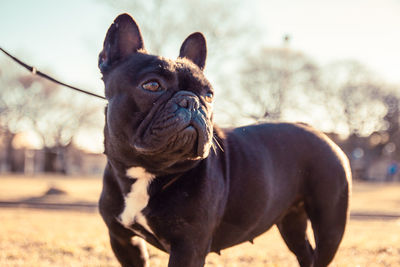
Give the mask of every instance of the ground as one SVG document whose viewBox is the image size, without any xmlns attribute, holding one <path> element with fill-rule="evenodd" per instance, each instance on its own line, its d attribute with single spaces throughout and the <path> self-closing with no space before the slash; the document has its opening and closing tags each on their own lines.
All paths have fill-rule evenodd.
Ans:
<svg viewBox="0 0 400 267">
<path fill-rule="evenodd" d="M 108 242 L 107 230 L 96 211 L 47 210 L 31 209 L 21 207 L 2 207 L 0 211 L 0 266 L 119 266 L 113 255 Z M 354 214 L 380 215 L 376 217 L 353 216 L 348 225 L 344 240 L 331 266 L 361 266 L 400 266 L 400 219 L 387 219 L 386 215 L 400 215 L 400 184 L 377 184 L 355 183 L 353 192 L 352 210 Z M 0 176 L 0 200 L 43 199 L 43 201 L 51 201 L 55 199 L 42 197 L 50 186 L 65 190 L 68 194 L 57 197 L 60 202 L 92 203 L 97 200 L 101 186 L 98 178 L 26 177 L 16 177 Z M 248 266 L 260 267 L 269 266 L 298 266 L 294 256 L 287 249 L 277 230 L 274 228 L 256 239 L 254 245 L 247 243 L 222 251 L 222 255 L 210 254 L 207 258 L 207 266 L 243 267 Z M 151 267 L 167 266 L 168 255 L 154 248 L 150 247 Z"/>
</svg>

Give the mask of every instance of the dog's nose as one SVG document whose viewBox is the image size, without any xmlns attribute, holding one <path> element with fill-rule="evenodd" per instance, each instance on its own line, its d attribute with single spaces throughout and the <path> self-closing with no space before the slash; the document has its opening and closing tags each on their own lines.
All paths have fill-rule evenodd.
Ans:
<svg viewBox="0 0 400 267">
<path fill-rule="evenodd" d="M 189 97 L 191 98 L 184 98 L 178 101 L 178 103 L 177 103 L 179 107 L 192 111 L 199 109 L 200 105 L 199 101 L 195 98 L 193 97 Z"/>
<path fill-rule="evenodd" d="M 174 95 L 174 101 L 179 108 L 188 109 L 186 110 L 193 111 L 199 109 L 200 105 L 200 102 L 196 94 L 193 93 L 188 91 L 180 91 Z"/>
</svg>

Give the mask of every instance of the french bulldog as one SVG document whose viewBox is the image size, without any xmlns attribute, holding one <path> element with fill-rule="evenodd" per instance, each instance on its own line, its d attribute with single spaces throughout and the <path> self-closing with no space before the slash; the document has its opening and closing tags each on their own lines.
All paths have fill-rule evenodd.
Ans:
<svg viewBox="0 0 400 267">
<path fill-rule="evenodd" d="M 193 33 L 184 40 L 176 61 L 148 53 L 145 48 L 139 27 L 129 14 L 120 14 L 108 30 L 99 59 L 99 65 L 105 86 L 105 94 L 108 101 L 105 113 L 104 144 L 108 162 L 104 172 L 103 188 L 99 203 L 100 212 L 109 230 L 111 246 L 116 257 L 122 266 L 150 266 L 145 245 L 145 241 L 169 254 L 168 267 L 204 267 L 206 255 L 252 240 L 276 224 L 288 248 L 296 255 L 300 266 L 326 267 L 332 260 L 343 236 L 348 215 L 348 206 L 351 183 L 351 173 L 346 156 L 327 136 L 305 124 L 277 123 L 260 124 L 231 129 L 219 129 L 213 122 L 214 89 L 203 73 L 207 51 L 205 37 L 200 33 Z M 310 244 L 306 234 L 307 220 L 310 220 L 315 238 L 315 249 Z"/>
</svg>

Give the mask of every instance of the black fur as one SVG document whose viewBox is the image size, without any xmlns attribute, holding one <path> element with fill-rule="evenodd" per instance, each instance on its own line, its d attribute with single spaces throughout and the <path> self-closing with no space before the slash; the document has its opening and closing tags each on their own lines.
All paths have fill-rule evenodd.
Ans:
<svg viewBox="0 0 400 267">
<path fill-rule="evenodd" d="M 170 254 L 169 267 L 199 267 L 204 265 L 206 255 L 253 239 L 276 224 L 289 248 L 297 257 L 301 266 L 326 266 L 332 261 L 343 235 L 347 218 L 348 202 L 351 178 L 347 159 L 338 147 L 323 134 L 304 124 L 262 124 L 221 131 L 212 123 L 212 87 L 203 74 L 207 50 L 204 37 L 199 33 L 192 34 L 183 42 L 178 60 L 171 60 L 149 54 L 145 51 L 138 26 L 126 13 L 117 18 L 108 31 L 99 60 L 99 66 L 102 71 L 108 105 L 106 110 L 105 147 L 108 162 L 104 175 L 104 184 L 100 202 L 100 211 L 109 229 L 112 248 L 122 266 L 145 266 L 147 260 L 142 248 L 129 242 L 133 236 L 139 235 L 148 242 Z M 155 176 L 148 189 L 149 200 L 147 205 L 142 211 L 152 232 L 147 231 L 142 225 L 135 223 L 125 228 L 118 219 L 125 207 L 124 198 L 139 177 L 128 177 L 126 171 L 132 167 L 140 167 Z M 308 218 L 311 222 L 315 236 L 316 248 L 312 248 L 305 233 Z M 150 91 L 144 88 L 148 82 L 156 82 L 160 90 Z"/>
</svg>

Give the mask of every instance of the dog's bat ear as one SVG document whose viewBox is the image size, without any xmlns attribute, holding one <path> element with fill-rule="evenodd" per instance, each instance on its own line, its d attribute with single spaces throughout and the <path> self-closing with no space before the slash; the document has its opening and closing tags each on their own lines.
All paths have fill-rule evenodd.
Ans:
<svg viewBox="0 0 400 267">
<path fill-rule="evenodd" d="M 180 52 L 179 57 L 182 58 L 186 58 L 190 60 L 194 63 L 202 70 L 204 69 L 206 60 L 207 52 L 206 40 L 203 34 L 199 32 L 196 32 L 187 37 L 183 43 L 180 49 Z"/>
<path fill-rule="evenodd" d="M 139 50 L 144 50 L 143 40 L 138 25 L 130 15 L 125 13 L 118 16 L 108 30 L 104 41 L 103 48 L 99 55 L 99 60 L 98 65 L 102 73 L 108 70 L 113 64 L 138 51 Z"/>
</svg>

